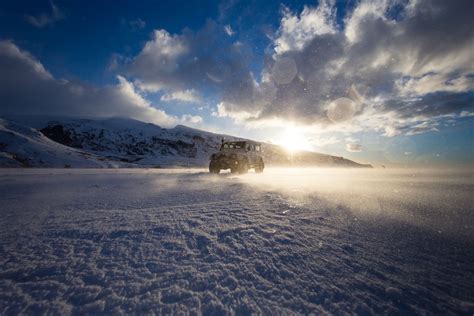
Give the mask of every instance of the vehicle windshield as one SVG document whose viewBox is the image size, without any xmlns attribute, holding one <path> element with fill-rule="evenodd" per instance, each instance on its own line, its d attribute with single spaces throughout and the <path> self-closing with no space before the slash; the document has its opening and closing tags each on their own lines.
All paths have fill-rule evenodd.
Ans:
<svg viewBox="0 0 474 316">
<path fill-rule="evenodd" d="M 261 150 L 261 146 L 256 144 L 253 144 L 245 142 L 225 142 L 227 143 L 223 143 L 221 147 L 221 150 L 232 149 L 245 149 L 248 151 L 255 151 L 260 152 Z"/>
<path fill-rule="evenodd" d="M 246 148 L 246 143 L 244 142 L 228 142 L 223 144 L 221 149 L 242 149 Z"/>
</svg>

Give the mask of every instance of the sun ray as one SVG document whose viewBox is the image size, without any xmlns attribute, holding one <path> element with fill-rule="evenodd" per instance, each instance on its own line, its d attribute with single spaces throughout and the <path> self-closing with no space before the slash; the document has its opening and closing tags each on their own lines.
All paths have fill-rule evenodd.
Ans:
<svg viewBox="0 0 474 316">
<path fill-rule="evenodd" d="M 305 134 L 304 131 L 297 127 L 293 126 L 290 126 L 285 129 L 280 138 L 275 142 L 279 145 L 283 147 L 288 151 L 292 153 L 299 151 L 307 150 L 311 150 L 312 147 Z"/>
</svg>

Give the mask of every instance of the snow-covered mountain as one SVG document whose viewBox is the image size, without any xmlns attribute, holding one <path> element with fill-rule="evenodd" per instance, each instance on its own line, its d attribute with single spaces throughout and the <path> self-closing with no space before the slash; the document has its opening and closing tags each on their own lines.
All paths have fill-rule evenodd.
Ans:
<svg viewBox="0 0 474 316">
<path fill-rule="evenodd" d="M 37 117 L 14 117 L 9 120 L 1 119 L 0 124 L 0 166 L 5 167 L 25 166 L 38 167 L 168 167 L 176 166 L 193 167 L 207 166 L 211 154 L 217 151 L 223 138 L 229 140 L 241 138 L 207 132 L 179 125 L 169 130 L 156 125 L 131 119 L 119 118 L 93 119 Z M 264 159 L 267 165 L 302 165 L 367 167 L 345 158 L 311 152 L 299 152 L 291 155 L 279 146 L 264 143 L 262 146 Z"/>
<path fill-rule="evenodd" d="M 117 164 L 102 157 L 85 151 L 65 146 L 48 138 L 36 129 L 24 126 L 14 122 L 0 119 L 0 167 L 72 167 L 95 168 L 112 167 L 125 166 L 125 164 Z"/>
</svg>

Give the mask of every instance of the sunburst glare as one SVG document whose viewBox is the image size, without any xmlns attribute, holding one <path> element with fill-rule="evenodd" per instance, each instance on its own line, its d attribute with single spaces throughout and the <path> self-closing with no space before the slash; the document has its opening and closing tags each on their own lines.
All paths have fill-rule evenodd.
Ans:
<svg viewBox="0 0 474 316">
<path fill-rule="evenodd" d="M 313 149 L 305 132 L 300 128 L 293 126 L 288 126 L 283 132 L 278 140 L 276 140 L 276 143 L 284 148 L 291 153 L 304 150 L 311 150 Z"/>
</svg>

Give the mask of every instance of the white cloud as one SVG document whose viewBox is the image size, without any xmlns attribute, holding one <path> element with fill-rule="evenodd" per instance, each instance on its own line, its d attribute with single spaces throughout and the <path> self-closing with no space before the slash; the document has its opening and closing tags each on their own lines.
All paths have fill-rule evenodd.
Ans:
<svg viewBox="0 0 474 316">
<path fill-rule="evenodd" d="M 283 16 L 277 38 L 274 40 L 275 48 L 275 52 L 278 54 L 282 54 L 288 51 L 300 50 L 316 36 L 328 33 L 336 33 L 334 2 L 324 0 L 320 2 L 320 5 L 315 8 L 305 6 L 302 12 L 298 15 L 292 13 L 288 8 L 284 8 Z"/>
<path fill-rule="evenodd" d="M 146 43 L 141 53 L 142 56 L 147 54 L 153 57 L 157 62 L 162 57 L 175 58 L 184 53 L 185 53 L 187 48 L 185 42 L 178 36 L 171 36 L 167 31 L 163 30 L 154 30 L 154 39 Z"/>
<path fill-rule="evenodd" d="M 439 124 L 436 122 L 430 121 L 427 121 L 420 123 L 413 126 L 410 129 L 406 134 L 407 135 L 414 135 L 423 133 L 429 131 L 439 131 L 437 127 Z"/>
<path fill-rule="evenodd" d="M 216 105 L 216 110 L 211 113 L 211 115 L 217 117 L 224 118 L 226 117 L 231 118 L 238 122 L 243 123 L 248 119 L 259 116 L 258 115 L 258 113 L 254 113 L 242 111 L 233 111 L 231 110 L 233 105 L 229 103 L 222 102 Z"/>
<path fill-rule="evenodd" d="M 166 126 L 171 126 L 176 123 L 176 119 L 174 117 L 170 116 L 163 111 L 152 107 L 151 103 L 145 99 L 137 92 L 135 87 L 132 83 L 128 81 L 122 76 L 117 76 L 119 83 L 116 87 L 118 94 L 122 97 L 123 101 L 129 104 L 130 108 L 130 113 L 129 117 L 141 120 L 154 122 L 161 125 Z"/>
<path fill-rule="evenodd" d="M 164 94 L 160 99 L 161 101 L 168 102 L 174 101 L 183 102 L 198 103 L 202 100 L 201 99 L 199 95 L 193 88 L 189 90 L 175 91 L 170 93 Z"/>
<path fill-rule="evenodd" d="M 53 2 L 54 1 L 50 1 L 51 11 L 50 13 L 42 13 L 38 15 L 34 16 L 35 15 L 25 15 L 25 18 L 27 22 L 28 22 L 32 25 L 38 28 L 40 28 L 44 27 L 48 25 L 51 25 L 65 18 L 64 14 L 61 11 Z"/>
<path fill-rule="evenodd" d="M 352 43 L 356 42 L 367 35 L 362 32 L 363 26 L 362 24 L 368 19 L 373 20 L 383 20 L 386 24 L 387 20 L 384 15 L 389 5 L 388 1 L 361 1 L 355 8 L 346 21 L 345 31 L 345 35 L 351 44 Z"/>
<path fill-rule="evenodd" d="M 392 137 L 397 136 L 402 134 L 402 131 L 393 126 L 389 125 L 384 128 L 384 132 L 383 135 L 388 137 Z"/>
<path fill-rule="evenodd" d="M 395 82 L 401 96 L 410 96 L 423 95 L 438 92 L 461 92 L 468 91 L 474 87 L 474 78 L 471 76 L 465 75 L 453 78 L 450 78 L 447 74 L 437 73 L 429 73 L 421 77 L 412 77 L 405 79 L 400 79 Z"/>
<path fill-rule="evenodd" d="M 148 41 L 138 56 L 133 60 L 133 71 L 142 74 L 139 79 L 141 83 L 140 88 L 146 90 L 150 88 L 153 89 L 160 89 L 168 85 L 165 78 L 179 69 L 178 58 L 187 53 L 188 49 L 187 44 L 183 38 L 179 36 L 174 36 L 163 30 L 154 30 L 152 40 Z M 163 78 L 155 80 L 156 76 L 152 74 L 162 74 Z"/>
<path fill-rule="evenodd" d="M 361 152 L 363 148 L 363 147 L 360 140 L 351 137 L 347 137 L 345 141 L 346 141 L 346 150 L 350 152 Z"/>
<path fill-rule="evenodd" d="M 155 82 L 145 82 L 141 80 L 137 79 L 135 80 L 134 81 L 134 85 L 140 90 L 144 92 L 149 92 L 153 93 L 158 92 L 166 88 L 162 84 Z"/>
<path fill-rule="evenodd" d="M 200 116 L 195 116 L 187 114 L 186 114 L 181 117 L 181 121 L 184 123 L 190 123 L 196 125 L 194 124 L 199 124 L 203 122 L 203 118 Z"/>
<path fill-rule="evenodd" d="M 228 36 L 233 36 L 235 33 L 231 27 L 230 25 L 226 25 L 225 24 L 224 29 Z"/>
<path fill-rule="evenodd" d="M 216 110 L 211 113 L 213 115 L 211 116 L 220 117 L 227 117 L 228 115 L 227 111 L 226 111 L 224 103 L 220 103 L 216 105 Z"/>
<path fill-rule="evenodd" d="M 460 114 L 460 117 L 474 117 L 474 112 L 464 111 L 463 110 Z"/>
</svg>

